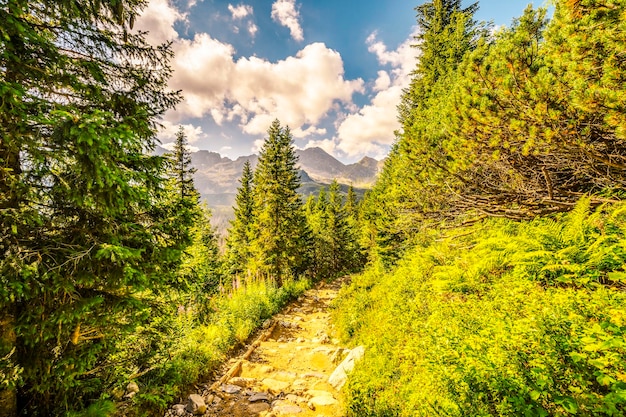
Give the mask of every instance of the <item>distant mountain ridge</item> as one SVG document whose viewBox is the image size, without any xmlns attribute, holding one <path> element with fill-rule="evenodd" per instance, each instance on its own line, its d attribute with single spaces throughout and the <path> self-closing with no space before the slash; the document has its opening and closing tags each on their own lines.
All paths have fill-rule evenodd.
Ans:
<svg viewBox="0 0 626 417">
<path fill-rule="evenodd" d="M 349 164 L 344 164 L 320 148 L 309 148 L 302 150 L 296 150 L 299 160 L 298 164 L 301 171 L 301 177 L 304 189 L 318 189 L 336 179 L 340 184 L 351 185 L 358 189 L 367 189 L 373 185 L 382 166 L 382 162 L 366 156 L 357 163 Z M 241 156 L 234 160 L 220 155 L 219 153 L 205 150 L 200 150 L 191 153 L 192 166 L 197 169 L 194 179 L 196 188 L 211 207 L 232 205 L 239 183 L 244 163 L 248 160 L 254 169 L 258 160 L 258 155 Z M 162 154 L 168 151 L 159 147 L 156 154 Z"/>
<path fill-rule="evenodd" d="M 212 223 L 216 226 L 221 235 L 228 227 L 233 215 L 233 208 L 237 190 L 245 161 L 249 161 L 254 169 L 258 161 L 258 155 L 241 156 L 234 160 L 211 151 L 199 150 L 190 154 L 193 167 L 197 170 L 194 176 L 194 182 L 203 199 L 213 211 Z M 365 191 L 373 185 L 385 161 L 378 161 L 372 158 L 365 157 L 355 164 L 344 164 L 320 148 L 309 148 L 302 150 L 296 150 L 299 160 L 300 173 L 302 184 L 299 191 L 302 195 L 307 196 L 318 193 L 321 188 L 329 184 L 335 179 L 341 184 L 344 193 L 349 185 L 353 185 L 358 195 L 362 196 Z M 162 155 L 168 151 L 158 146 L 155 153 Z"/>
</svg>

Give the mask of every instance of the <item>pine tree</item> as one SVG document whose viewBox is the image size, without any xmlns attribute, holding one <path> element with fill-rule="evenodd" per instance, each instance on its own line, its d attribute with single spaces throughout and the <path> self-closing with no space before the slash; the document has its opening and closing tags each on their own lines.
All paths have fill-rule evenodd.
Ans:
<svg viewBox="0 0 626 417">
<path fill-rule="evenodd" d="M 418 43 L 414 46 L 420 48 L 420 55 L 410 86 L 404 92 L 402 100 L 399 106 L 399 117 L 405 128 L 412 124 L 415 111 L 423 107 L 437 82 L 454 71 L 467 51 L 472 49 L 484 29 L 471 18 L 478 9 L 478 3 L 474 3 L 465 8 L 461 8 L 461 0 L 433 0 L 416 7 L 418 25 L 420 32 L 415 38 Z"/>
<path fill-rule="evenodd" d="M 197 204 L 199 200 L 199 194 L 194 185 L 193 175 L 197 170 L 192 166 L 191 155 L 188 146 L 187 138 L 184 132 L 183 126 L 180 126 L 176 136 L 172 157 L 173 170 L 172 171 L 174 177 L 175 187 L 180 196 L 180 200 L 189 199 L 190 202 Z"/>
<path fill-rule="evenodd" d="M 173 236 L 163 220 L 168 216 L 157 204 L 162 199 L 163 159 L 149 154 L 155 145 L 154 137 L 157 118 L 178 101 L 178 94 L 166 91 L 171 53 L 168 47 L 150 48 L 141 35 L 128 32 L 144 1 L 40 1 L 6 0 L 0 10 L 0 198 L 0 303 L 2 334 L 0 383 L 9 389 L 3 395 L 3 414 L 60 415 L 73 408 L 79 408 L 102 393 L 108 367 L 106 356 L 115 350 L 116 341 L 150 314 L 150 301 L 152 292 L 166 289 L 172 283 L 184 242 Z"/>
<path fill-rule="evenodd" d="M 341 274 L 349 268 L 348 262 L 349 256 L 348 248 L 350 245 L 351 238 L 348 224 L 343 204 L 343 199 L 338 182 L 334 179 L 329 188 L 329 196 L 327 208 L 329 244 L 330 258 L 330 270 L 335 275 Z"/>
<path fill-rule="evenodd" d="M 253 172 L 249 161 L 245 161 L 239 187 L 237 191 L 236 200 L 236 205 L 234 208 L 234 218 L 231 222 L 231 227 L 229 228 L 227 242 L 227 252 L 226 256 L 230 273 L 237 274 L 246 271 L 252 258 L 251 244 L 253 236 L 254 214 L 254 199 Z"/>
<path fill-rule="evenodd" d="M 268 136 L 260 152 L 258 164 L 255 171 L 254 180 L 255 253 L 255 264 L 259 271 L 275 278 L 280 285 L 284 278 L 304 273 L 308 269 L 310 260 L 309 246 L 310 238 L 301 197 L 297 191 L 301 183 L 299 174 L 296 166 L 297 160 L 289 127 L 282 128 L 279 121 L 275 120 L 268 130 Z"/>
<path fill-rule="evenodd" d="M 343 208 L 346 218 L 348 232 L 348 236 L 345 248 L 347 255 L 347 271 L 358 271 L 365 265 L 366 259 L 365 251 L 361 244 L 363 232 L 363 227 L 361 219 L 361 205 L 357 197 L 354 187 L 350 184 Z"/>
</svg>

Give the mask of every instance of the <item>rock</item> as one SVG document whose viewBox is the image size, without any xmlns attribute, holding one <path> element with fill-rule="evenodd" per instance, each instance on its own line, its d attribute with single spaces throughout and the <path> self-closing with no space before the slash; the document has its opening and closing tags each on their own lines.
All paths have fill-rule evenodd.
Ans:
<svg viewBox="0 0 626 417">
<path fill-rule="evenodd" d="M 340 361 L 343 357 L 344 355 L 345 349 L 341 348 L 339 348 L 331 355 L 330 359 L 332 363 L 336 363 Z"/>
<path fill-rule="evenodd" d="M 356 363 L 363 358 L 365 351 L 364 346 L 359 346 L 350 351 L 348 355 L 335 370 L 331 375 L 328 380 L 328 381 L 335 389 L 340 390 L 345 384 L 347 380 L 347 376 L 354 368 Z"/>
<path fill-rule="evenodd" d="M 261 380 L 262 383 L 271 393 L 276 395 L 280 393 L 285 391 L 290 385 L 288 382 L 280 381 L 268 378 Z"/>
<path fill-rule="evenodd" d="M 274 370 L 274 368 L 272 366 L 268 365 L 263 365 L 259 370 L 259 372 L 265 374 L 269 374 L 273 372 Z"/>
<path fill-rule="evenodd" d="M 303 391 L 308 388 L 308 383 L 306 380 L 302 379 L 296 379 L 292 384 L 292 390 L 295 392 L 299 392 Z"/>
<path fill-rule="evenodd" d="M 186 405 L 181 404 L 177 404 L 172 407 L 173 412 L 175 416 L 181 416 L 181 417 L 186 415 L 185 406 Z"/>
<path fill-rule="evenodd" d="M 242 389 L 242 387 L 237 385 L 233 385 L 227 384 L 229 385 L 222 385 L 221 387 L 221 391 L 226 393 L 229 394 L 235 394 L 239 393 Z"/>
<path fill-rule="evenodd" d="M 126 395 L 130 394 L 131 393 L 137 393 L 140 391 L 139 387 L 137 383 L 133 381 L 132 381 L 130 382 L 129 382 L 126 388 Z"/>
<path fill-rule="evenodd" d="M 253 393 L 248 399 L 248 401 L 252 403 L 257 402 L 265 401 L 268 402 L 270 401 L 270 396 L 266 393 Z"/>
<path fill-rule="evenodd" d="M 250 413 L 257 414 L 261 413 L 270 409 L 270 405 L 268 403 L 262 402 L 258 402 L 260 403 L 255 403 L 248 405 L 248 410 Z"/>
<path fill-rule="evenodd" d="M 309 401 L 309 405 L 313 407 L 310 408 L 315 409 L 316 407 L 325 406 L 330 406 L 335 405 L 339 402 L 335 399 L 328 393 L 330 395 L 318 396 L 314 397 Z"/>
<path fill-rule="evenodd" d="M 197 394 L 191 394 L 188 398 L 186 407 L 185 408 L 186 411 L 195 415 L 201 415 L 205 413 L 207 409 L 207 407 L 203 397 Z"/>
<path fill-rule="evenodd" d="M 230 384 L 238 386 L 244 388 L 252 384 L 255 380 L 252 378 L 234 377 L 229 380 Z"/>
<path fill-rule="evenodd" d="M 262 327 L 262 329 L 267 329 L 272 325 L 272 321 L 271 319 L 267 319 L 263 322 Z"/>
</svg>

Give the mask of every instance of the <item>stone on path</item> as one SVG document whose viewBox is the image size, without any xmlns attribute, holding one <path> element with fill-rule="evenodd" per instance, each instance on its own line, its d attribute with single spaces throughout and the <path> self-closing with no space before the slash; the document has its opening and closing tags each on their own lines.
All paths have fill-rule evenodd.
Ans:
<svg viewBox="0 0 626 417">
<path fill-rule="evenodd" d="M 335 370 L 329 378 L 328 382 L 336 389 L 339 390 L 344 386 L 347 380 L 347 375 L 354 369 L 356 362 L 363 358 L 365 351 L 365 346 L 360 346 L 355 348 L 354 348 Z"/>
<path fill-rule="evenodd" d="M 288 382 L 280 381 L 274 379 L 268 378 L 266 378 L 261 381 L 264 386 L 272 393 L 275 394 L 275 395 L 285 391 L 290 385 Z"/>
<path fill-rule="evenodd" d="M 248 405 L 248 411 L 255 414 L 258 414 L 262 412 L 266 411 L 270 409 L 270 405 L 268 403 L 264 402 L 258 402 L 260 403 L 255 403 Z"/>
<path fill-rule="evenodd" d="M 227 385 L 223 385 L 221 388 L 222 392 L 224 392 L 228 394 L 234 394 L 239 393 L 242 389 L 242 387 L 238 385 L 233 385 L 229 384 Z"/>
<path fill-rule="evenodd" d="M 187 404 L 185 410 L 190 413 L 194 415 L 201 415 L 205 413 L 207 409 L 207 407 L 203 397 L 197 394 L 192 394 L 188 397 Z"/>
<path fill-rule="evenodd" d="M 172 411 L 173 410 L 175 416 L 186 416 L 185 405 L 181 404 L 177 404 L 172 407 Z"/>
<path fill-rule="evenodd" d="M 269 402 L 270 400 L 270 398 L 268 394 L 266 393 L 253 393 L 248 399 L 248 401 L 253 403 L 255 402 L 259 402 L 264 401 Z"/>
</svg>

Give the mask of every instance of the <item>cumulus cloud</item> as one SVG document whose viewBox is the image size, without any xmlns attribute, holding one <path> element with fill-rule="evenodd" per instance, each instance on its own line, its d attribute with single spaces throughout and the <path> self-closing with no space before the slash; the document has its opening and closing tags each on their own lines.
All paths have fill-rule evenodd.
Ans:
<svg viewBox="0 0 626 417">
<path fill-rule="evenodd" d="M 384 70 L 379 71 L 373 86 L 374 95 L 369 103 L 358 110 L 348 115 L 339 123 L 335 140 L 337 149 L 351 156 L 366 154 L 379 154 L 392 144 L 395 138 L 394 132 L 401 127 L 397 119 L 397 107 L 402 96 L 402 90 L 410 85 L 411 73 L 414 68 L 418 51 L 411 46 L 414 42 L 415 31 L 407 40 L 394 50 L 388 50 L 387 46 L 377 38 L 375 31 L 367 38 L 368 50 L 375 55 L 380 64 L 392 68 L 388 71 Z"/>
<path fill-rule="evenodd" d="M 336 142 L 332 139 L 325 139 L 321 140 L 313 140 L 309 141 L 305 147 L 305 149 L 317 147 L 322 149 L 331 155 L 336 154 L 337 146 Z"/>
<path fill-rule="evenodd" d="M 174 23 L 180 20 L 186 20 L 186 16 L 173 7 L 168 0 L 151 0 L 138 18 L 134 29 L 147 32 L 146 39 L 151 45 L 158 45 L 178 38 L 178 34 L 174 28 Z"/>
<path fill-rule="evenodd" d="M 283 124 L 288 124 L 300 138 L 324 132 L 315 127 L 338 103 L 351 103 L 354 92 L 363 92 L 364 85 L 363 80 L 345 80 L 343 62 L 339 53 L 320 43 L 309 44 L 294 56 L 275 62 L 252 56 L 234 60 L 235 51 L 232 46 L 212 38 L 207 34 L 197 34 L 193 40 L 180 40 L 174 44 L 176 59 L 173 64 L 174 74 L 171 81 L 171 88 L 183 90 L 184 100 L 177 108 L 177 118 L 200 117 L 210 114 L 218 125 L 225 121 L 237 121 L 245 133 L 255 135 L 264 134 L 273 120 L 278 117 Z M 305 125 L 309 125 L 308 129 L 301 129 Z"/>
<path fill-rule="evenodd" d="M 253 14 L 253 7 L 249 5 L 241 4 L 237 6 L 233 6 L 232 4 L 228 4 L 228 9 L 231 13 L 233 19 L 235 20 L 239 20 L 244 19 L 244 18 Z"/>
<path fill-rule="evenodd" d="M 162 129 L 161 127 L 159 138 L 165 143 L 162 147 L 166 147 L 167 143 L 174 142 L 177 134 L 181 125 L 170 122 L 171 121 L 164 120 L 162 123 Z M 202 139 L 206 138 L 206 135 L 201 127 L 190 124 L 182 124 L 183 130 L 189 144 L 195 143 Z"/>
<path fill-rule="evenodd" d="M 278 0 L 273 3 L 272 8 L 271 16 L 273 20 L 286 27 L 289 28 L 292 38 L 297 41 L 304 41 L 303 31 L 299 21 L 300 16 L 299 12 L 296 8 L 295 0 Z"/>
</svg>

